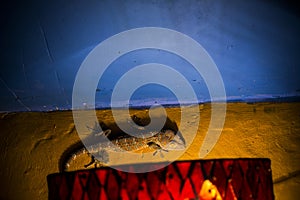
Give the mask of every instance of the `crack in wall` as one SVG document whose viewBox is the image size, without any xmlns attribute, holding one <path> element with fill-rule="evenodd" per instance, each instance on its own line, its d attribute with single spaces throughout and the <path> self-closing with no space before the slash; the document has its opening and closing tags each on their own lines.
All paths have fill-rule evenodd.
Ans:
<svg viewBox="0 0 300 200">
<path fill-rule="evenodd" d="M 49 47 L 49 44 L 46 33 L 43 27 L 40 22 L 38 22 L 41 33 L 43 38 L 46 51 L 48 56 L 51 63 L 55 62 L 54 61 L 52 54 Z M 55 76 L 58 82 L 58 86 L 65 99 L 67 105 L 70 105 L 64 88 L 62 85 L 59 75 L 56 69 L 54 67 Z"/>
<path fill-rule="evenodd" d="M 22 47 L 21 57 L 21 61 L 22 69 L 25 81 L 26 86 L 28 91 L 27 91 L 31 97 L 31 99 L 34 99 L 34 96 L 33 96 L 31 87 L 29 83 L 28 78 L 26 71 L 24 57 L 24 50 Z"/>
<path fill-rule="evenodd" d="M 54 60 L 50 50 L 49 45 L 46 34 L 44 30 L 44 29 L 40 23 L 39 21 L 38 25 L 39 23 L 39 27 L 44 41 L 44 43 L 46 50 L 48 56 L 51 62 L 54 62 Z"/>
<path fill-rule="evenodd" d="M 66 104 L 69 105 L 70 105 L 68 99 L 67 100 L 67 95 L 66 95 L 64 87 L 62 86 L 60 78 L 58 74 L 57 70 L 55 70 L 56 80 L 57 78 L 59 88 L 61 91 L 66 101 Z"/>
<path fill-rule="evenodd" d="M 19 97 L 7 84 L 1 76 L 0 79 L 0 80 L 6 88 L 14 97 L 16 101 L 24 107 L 26 107 L 24 108 L 28 111 L 31 111 L 31 109 L 23 103 Z"/>
<path fill-rule="evenodd" d="M 295 171 L 294 171 L 282 176 L 277 178 L 273 180 L 273 184 L 277 184 L 283 182 L 284 182 L 299 175 L 300 173 L 300 169 Z"/>
</svg>

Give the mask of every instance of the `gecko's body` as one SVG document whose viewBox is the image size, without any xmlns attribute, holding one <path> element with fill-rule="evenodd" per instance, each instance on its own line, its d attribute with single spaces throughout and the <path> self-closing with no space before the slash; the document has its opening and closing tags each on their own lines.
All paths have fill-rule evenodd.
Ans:
<svg viewBox="0 0 300 200">
<path fill-rule="evenodd" d="M 171 130 L 164 130 L 166 131 L 161 131 L 155 134 L 151 133 L 152 136 L 148 137 L 122 137 L 111 141 L 107 140 L 103 140 L 95 144 L 92 144 L 85 147 L 82 143 L 81 147 L 74 149 L 73 151 L 63 164 L 63 171 L 69 168 L 71 161 L 81 154 L 88 153 L 86 154 L 93 155 L 97 155 L 96 159 L 103 163 L 107 163 L 109 159 L 108 152 L 143 152 L 143 150 L 150 149 L 155 153 L 161 150 L 165 151 L 174 150 L 182 150 L 186 147 L 182 138 L 175 134 L 175 132 Z M 105 137 L 110 134 L 110 130 L 109 130 L 97 135 L 100 137 Z M 85 166 L 91 165 L 91 164 L 95 163 L 95 158 L 92 156 L 92 162 Z"/>
</svg>

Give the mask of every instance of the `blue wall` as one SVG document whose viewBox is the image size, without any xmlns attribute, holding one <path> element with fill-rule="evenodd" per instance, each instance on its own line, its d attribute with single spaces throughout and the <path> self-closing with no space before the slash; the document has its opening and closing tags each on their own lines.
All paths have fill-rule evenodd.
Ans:
<svg viewBox="0 0 300 200">
<path fill-rule="evenodd" d="M 296 97 L 300 95 L 300 38 L 300 20 L 299 9 L 292 3 L 282 3 L 285 1 L 241 1 L 237 0 L 211 1 L 207 0 L 191 1 L 154 1 L 145 0 L 139 1 L 83 1 L 51 1 L 47 2 L 33 1 L 24 3 L 10 2 L 2 3 L 1 7 L 0 68 L 0 111 L 12 111 L 70 109 L 72 101 L 72 89 L 76 74 L 81 64 L 90 51 L 98 44 L 104 40 L 122 31 L 134 28 L 151 26 L 169 28 L 186 34 L 197 41 L 205 48 L 217 65 L 224 82 L 228 100 L 236 101 L 257 101 L 280 97 Z M 206 86 L 202 79 L 186 61 L 170 53 L 154 50 L 145 50 L 130 53 L 116 60 L 106 72 L 100 83 L 96 95 L 96 102 L 98 107 L 109 107 L 111 93 L 117 80 L 126 71 L 137 65 L 150 62 L 157 62 L 171 66 L 183 74 L 190 82 L 197 94 L 198 99 L 201 103 L 210 100 Z M 175 96 L 167 89 L 152 84 L 138 89 L 132 98 L 135 105 L 151 104 L 156 101 L 166 102 L 173 102 Z"/>
</svg>

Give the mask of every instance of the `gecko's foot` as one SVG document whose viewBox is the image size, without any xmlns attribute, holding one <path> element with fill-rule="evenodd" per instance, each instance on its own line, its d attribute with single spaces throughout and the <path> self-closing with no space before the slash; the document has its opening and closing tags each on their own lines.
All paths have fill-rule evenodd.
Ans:
<svg viewBox="0 0 300 200">
<path fill-rule="evenodd" d="M 86 168 L 87 168 L 97 162 L 96 161 L 94 157 L 95 156 L 91 156 L 91 160 L 90 163 L 89 163 L 83 166 Z"/>
<path fill-rule="evenodd" d="M 92 165 L 96 166 L 94 167 L 97 168 L 100 166 L 103 166 L 103 162 L 105 164 L 109 162 L 109 156 L 107 152 L 108 151 L 102 150 L 100 150 L 97 154 L 96 159 L 92 154 L 91 158 L 91 162 L 83 166 L 86 168 L 87 168 Z"/>
<path fill-rule="evenodd" d="M 103 136 L 107 137 L 111 134 L 111 130 L 109 129 L 107 129 L 107 130 L 99 132 L 100 133 L 95 133 L 94 136 L 98 136 L 105 135 Z"/>
<path fill-rule="evenodd" d="M 153 157 L 154 156 L 159 152 L 161 158 L 164 158 L 164 156 L 162 152 L 168 152 L 168 150 L 163 149 L 159 149 L 157 150 L 153 153 Z"/>
<path fill-rule="evenodd" d="M 86 168 L 88 168 L 93 165 L 95 169 L 96 168 L 99 168 L 104 166 L 103 163 L 97 160 L 93 157 L 92 158 L 91 162 L 83 166 Z"/>
<path fill-rule="evenodd" d="M 168 152 L 168 150 L 163 149 L 161 146 L 156 143 L 152 142 L 149 142 L 148 145 L 150 147 L 156 150 L 155 151 L 153 154 L 154 157 L 159 151 L 161 158 L 165 157 L 164 156 L 162 152 L 165 151 L 163 152 Z"/>
<path fill-rule="evenodd" d="M 135 115 L 133 115 L 132 118 L 132 120 L 127 120 L 127 123 L 138 130 L 145 130 L 144 126 L 141 124 L 142 119 L 138 117 Z"/>
<path fill-rule="evenodd" d="M 85 126 L 89 129 L 87 130 L 90 130 L 92 135 L 97 136 L 101 136 L 103 135 L 107 137 L 111 132 L 111 131 L 112 130 L 108 129 L 104 131 L 102 130 L 98 122 L 95 122 L 94 126 L 92 127 L 91 127 L 87 125 Z"/>
<path fill-rule="evenodd" d="M 96 154 L 98 154 L 96 158 L 97 162 L 102 163 L 108 163 L 109 161 L 109 156 L 107 151 L 103 149 L 101 150 Z"/>
</svg>

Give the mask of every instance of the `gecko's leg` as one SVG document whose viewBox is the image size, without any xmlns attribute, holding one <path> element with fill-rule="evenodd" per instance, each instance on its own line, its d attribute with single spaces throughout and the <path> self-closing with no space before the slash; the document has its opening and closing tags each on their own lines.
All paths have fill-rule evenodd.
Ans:
<svg viewBox="0 0 300 200">
<path fill-rule="evenodd" d="M 93 132 L 90 132 L 94 135 L 97 134 L 102 133 L 102 132 L 101 128 L 97 122 L 95 122 L 93 127 L 89 127 L 87 124 L 86 127 L 91 131 Z"/>
<path fill-rule="evenodd" d="M 109 156 L 106 150 L 102 149 L 97 153 L 98 155 L 95 159 L 95 156 L 91 155 L 91 162 L 85 165 L 84 164 L 85 168 L 86 168 L 94 164 L 95 168 L 98 168 L 98 166 L 102 166 L 104 162 L 105 163 L 108 163 L 109 161 Z"/>
<path fill-rule="evenodd" d="M 156 151 L 156 153 L 155 151 L 153 155 L 156 155 L 158 151 L 160 153 L 160 157 L 163 158 L 164 158 L 164 156 L 162 152 L 162 151 L 167 152 L 168 152 L 168 151 L 164 149 L 160 149 Z"/>
<path fill-rule="evenodd" d="M 102 135 L 107 136 L 112 132 L 110 131 L 112 130 L 108 129 L 104 131 L 103 131 L 100 126 L 96 121 L 93 128 L 88 126 L 87 124 L 86 127 L 90 130 L 92 135 L 96 136 L 100 136 Z"/>
<path fill-rule="evenodd" d="M 154 142 L 149 142 L 148 145 L 150 147 L 156 150 L 155 151 L 153 154 L 154 157 L 159 151 L 161 157 L 163 158 L 164 157 L 162 153 L 162 151 L 167 152 L 169 151 L 167 150 L 162 148 L 161 146 Z"/>
<path fill-rule="evenodd" d="M 108 152 L 104 149 L 102 149 L 96 154 L 98 154 L 97 158 L 97 162 L 98 161 L 101 163 L 108 163 L 109 161 L 109 156 Z"/>
<path fill-rule="evenodd" d="M 140 130 L 145 130 L 145 128 L 137 123 L 137 125 L 135 121 L 140 121 L 142 120 L 135 115 L 133 115 L 133 120 L 127 120 L 127 123 L 133 127 Z"/>
<path fill-rule="evenodd" d="M 106 130 L 99 133 L 94 134 L 94 136 L 99 136 L 104 135 L 106 137 L 111 134 L 111 130 L 109 129 Z"/>
<path fill-rule="evenodd" d="M 87 168 L 95 163 L 96 163 L 96 161 L 93 155 L 91 155 L 91 159 L 90 163 L 89 163 L 83 166 L 86 168 Z"/>
</svg>

